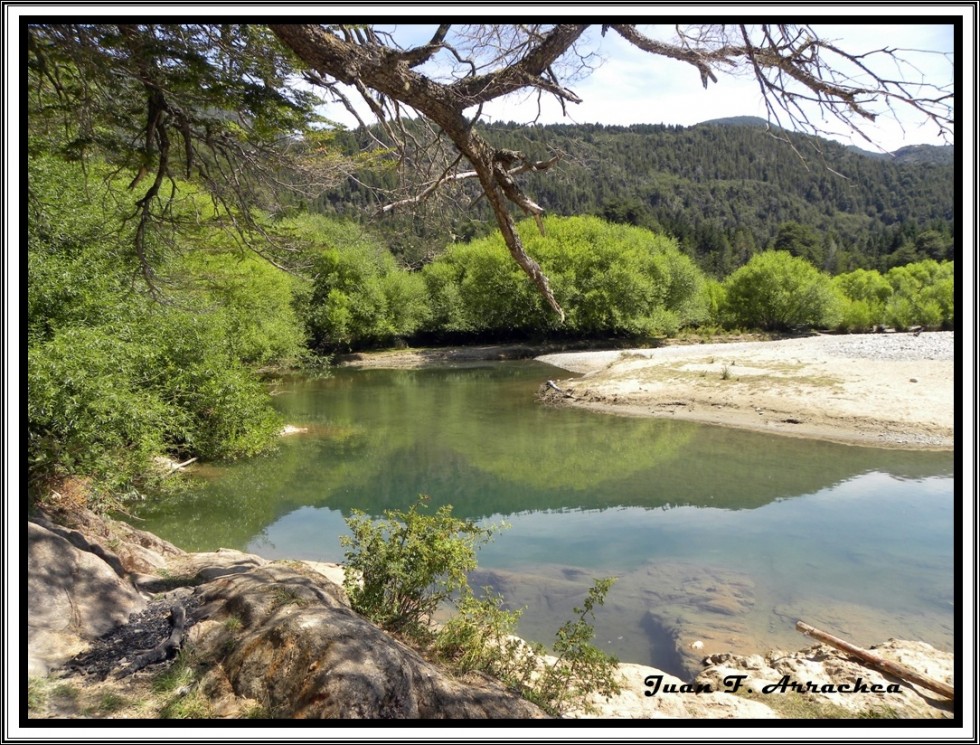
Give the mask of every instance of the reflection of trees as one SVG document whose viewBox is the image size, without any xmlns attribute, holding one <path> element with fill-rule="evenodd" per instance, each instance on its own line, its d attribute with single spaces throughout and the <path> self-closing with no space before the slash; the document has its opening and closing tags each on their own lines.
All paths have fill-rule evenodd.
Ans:
<svg viewBox="0 0 980 745">
<path fill-rule="evenodd" d="M 542 407 L 534 402 L 535 386 L 548 375 L 548 369 L 516 364 L 470 368 L 399 371 L 343 371 L 324 381 L 294 381 L 276 400 L 287 421 L 312 428 L 310 433 L 285 440 L 278 454 L 214 468 L 218 474 L 182 498 L 146 505 L 142 526 L 191 550 L 243 546 L 270 523 L 301 506 L 329 507 L 346 512 L 355 507 L 376 515 L 387 509 L 406 509 L 420 492 L 431 495 L 434 507 L 452 503 L 458 516 L 472 519 L 534 511 L 632 506 L 650 509 L 684 505 L 732 509 L 756 508 L 773 501 L 814 493 L 874 469 L 910 479 L 951 473 L 949 455 L 867 449 L 661 419 L 620 418 L 583 411 Z"/>
</svg>

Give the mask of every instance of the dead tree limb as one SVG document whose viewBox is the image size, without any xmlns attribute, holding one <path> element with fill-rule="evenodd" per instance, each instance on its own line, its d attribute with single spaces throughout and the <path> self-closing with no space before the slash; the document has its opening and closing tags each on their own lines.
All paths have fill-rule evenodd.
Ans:
<svg viewBox="0 0 980 745">
<path fill-rule="evenodd" d="M 874 668 L 944 696 L 950 699 L 954 699 L 954 690 L 951 685 L 925 676 L 899 663 L 888 660 L 874 653 L 853 645 L 845 641 L 811 626 L 801 621 L 797 621 L 796 629 L 806 635 L 814 638 L 859 659 Z"/>
</svg>

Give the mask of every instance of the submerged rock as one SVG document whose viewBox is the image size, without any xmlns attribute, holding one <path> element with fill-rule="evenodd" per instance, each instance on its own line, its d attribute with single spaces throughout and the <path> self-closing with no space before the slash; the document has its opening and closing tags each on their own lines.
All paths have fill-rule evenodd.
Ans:
<svg viewBox="0 0 980 745">
<path fill-rule="evenodd" d="M 40 517 L 28 524 L 28 602 L 29 676 L 61 676 L 87 688 L 90 700 L 103 700 L 128 688 L 149 691 L 173 660 L 133 666 L 173 632 L 176 605 L 187 618 L 180 635 L 198 676 L 175 693 L 168 706 L 183 697 L 207 700 L 191 716 L 240 718 L 260 711 L 266 718 L 468 718 L 544 718 L 543 711 L 481 674 L 458 680 L 355 613 L 346 602 L 340 567 L 309 562 L 270 562 L 258 556 L 231 550 L 189 554 L 147 533 L 87 513 L 67 528 Z M 622 581 L 635 597 L 649 604 L 648 620 L 667 630 L 683 654 L 683 668 L 698 665 L 697 677 L 678 678 L 648 666 L 620 664 L 623 691 L 615 697 L 589 701 L 594 710 L 575 709 L 566 716 L 613 718 L 823 718 L 871 716 L 925 718 L 952 716 L 950 701 L 870 669 L 830 648 L 819 646 L 793 654 L 773 652 L 766 656 L 712 653 L 755 602 L 753 588 L 739 576 L 720 569 L 706 574 L 679 564 L 643 568 Z M 874 650 L 935 679 L 952 680 L 952 656 L 923 643 L 892 640 Z M 566 572 L 546 579 L 548 603 L 575 605 L 585 591 L 588 578 Z M 695 644 L 688 612 L 701 614 Z M 517 577 L 495 572 L 493 584 L 504 585 Z M 742 690 L 730 691 L 729 676 L 742 676 Z M 824 685 L 851 686 L 857 692 L 824 691 Z M 816 690 L 799 692 L 793 684 L 814 682 Z M 69 715 L 92 716 L 92 708 Z M 704 623 L 705 616 L 718 619 L 717 625 Z"/>
</svg>

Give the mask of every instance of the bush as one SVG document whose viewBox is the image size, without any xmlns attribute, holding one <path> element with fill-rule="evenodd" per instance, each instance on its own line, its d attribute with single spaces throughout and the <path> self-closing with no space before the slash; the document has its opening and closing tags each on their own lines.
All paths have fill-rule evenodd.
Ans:
<svg viewBox="0 0 980 745">
<path fill-rule="evenodd" d="M 493 529 L 484 529 L 471 522 L 453 517 L 451 506 L 444 506 L 431 516 L 419 512 L 429 499 L 422 495 L 408 511 L 386 511 L 384 520 L 373 521 L 363 512 L 356 510 L 345 520 L 353 535 L 341 537 L 341 544 L 346 547 L 344 585 L 354 609 L 386 629 L 418 639 L 427 639 L 432 615 L 441 603 L 468 588 L 467 573 L 476 568 L 476 547 L 492 537 Z"/>
<path fill-rule="evenodd" d="M 547 217 L 542 234 L 534 220 L 525 220 L 517 226 L 525 247 L 549 276 L 554 294 L 568 315 L 562 330 L 574 334 L 594 336 L 608 334 L 639 335 L 671 333 L 679 327 L 703 321 L 708 314 L 702 273 L 671 239 L 637 227 L 611 224 L 594 217 Z M 557 321 L 531 282 L 512 259 L 499 232 L 485 238 L 451 246 L 443 256 L 423 271 L 433 307 L 432 323 L 444 330 L 497 334 L 538 333 L 557 330 Z"/>
<path fill-rule="evenodd" d="M 880 273 L 874 270 L 857 269 L 857 270 L 834 277 L 832 281 L 833 286 L 840 296 L 840 313 L 839 328 L 850 331 L 866 331 L 874 326 L 885 323 L 885 306 L 888 299 L 893 293 L 892 287 Z"/>
<path fill-rule="evenodd" d="M 32 499 L 43 499 L 51 489 L 71 478 L 91 485 L 95 499 L 141 489 L 153 479 L 152 456 L 163 454 L 225 458 L 250 455 L 275 446 L 280 423 L 268 396 L 249 366 L 268 363 L 296 353 L 301 336 L 292 307 L 292 280 L 256 257 L 229 252 L 226 228 L 214 223 L 193 191 L 177 204 L 174 218 L 180 221 L 191 208 L 197 218 L 186 236 L 186 254 L 162 253 L 153 257 L 158 276 L 157 292 L 167 292 L 166 302 L 158 302 L 143 283 L 133 281 L 139 270 L 122 208 L 132 197 L 111 181 L 99 163 L 91 163 L 91 174 L 106 178 L 86 180 L 79 166 L 49 156 L 32 158 L 29 164 L 28 277 L 28 493 Z"/>
<path fill-rule="evenodd" d="M 784 251 L 767 251 L 755 255 L 748 263 L 731 274 L 724 283 L 726 292 L 725 315 L 728 322 L 737 326 L 770 330 L 791 330 L 833 325 L 837 322 L 836 313 L 839 309 L 839 302 L 829 277 L 818 270 L 805 260 Z"/>
<path fill-rule="evenodd" d="M 322 216 L 305 215 L 282 221 L 279 231 L 293 236 L 301 252 L 312 257 L 312 281 L 301 311 L 311 346 L 321 353 L 389 343 L 397 338 L 412 335 L 428 318 L 429 310 L 424 279 L 400 268 L 391 253 L 376 239 L 357 225 L 329 219 Z"/>
<path fill-rule="evenodd" d="M 217 248 L 201 248 L 183 256 L 174 270 L 183 283 L 182 303 L 209 317 L 209 323 L 221 327 L 231 353 L 243 363 L 257 366 L 284 362 L 294 359 L 301 354 L 305 340 L 303 330 L 293 306 L 298 280 L 254 254 Z"/>
<path fill-rule="evenodd" d="M 937 262 L 931 259 L 890 269 L 885 276 L 893 291 L 885 308 L 885 323 L 900 329 L 906 329 L 912 326 L 923 326 L 929 328 L 952 328 L 955 310 L 953 262 Z"/>
<path fill-rule="evenodd" d="M 596 580 L 590 589 L 582 606 L 574 609 L 575 619 L 567 622 L 559 628 L 553 648 L 553 653 L 557 658 L 554 663 L 545 666 L 540 678 L 536 681 L 531 699 L 541 701 L 543 706 L 552 713 L 560 716 L 572 702 L 583 702 L 592 692 L 608 697 L 619 692 L 620 688 L 616 669 L 617 661 L 594 646 L 594 611 L 597 606 L 601 606 L 614 581 L 608 578 Z"/>
<path fill-rule="evenodd" d="M 555 661 L 547 664 L 541 645 L 530 645 L 514 636 L 520 612 L 503 610 L 500 596 L 487 592 L 481 600 L 473 595 L 466 574 L 476 568 L 476 547 L 492 538 L 495 528 L 483 529 L 471 522 L 452 517 L 450 505 L 429 516 L 420 511 L 429 499 L 421 495 L 408 511 L 386 511 L 383 519 L 375 521 L 356 509 L 346 520 L 353 535 L 340 538 L 346 548 L 344 585 L 354 609 L 387 630 L 404 635 L 418 643 L 426 645 L 442 660 L 459 673 L 478 671 L 492 675 L 554 715 L 561 715 L 572 703 L 582 703 L 589 694 L 610 695 L 619 691 L 615 661 L 592 645 L 594 609 L 602 604 L 613 579 L 598 580 L 590 589 L 582 608 L 575 608 L 576 618 L 559 628 L 554 646 Z M 452 600 L 457 612 L 435 633 L 432 629 L 432 616 L 440 604 Z"/>
</svg>

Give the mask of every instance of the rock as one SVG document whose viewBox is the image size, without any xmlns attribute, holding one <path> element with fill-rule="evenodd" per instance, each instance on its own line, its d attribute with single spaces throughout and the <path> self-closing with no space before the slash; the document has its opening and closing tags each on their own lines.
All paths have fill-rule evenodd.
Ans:
<svg viewBox="0 0 980 745">
<path fill-rule="evenodd" d="M 721 686 L 725 678 L 732 675 L 746 675 L 741 684 L 743 691 L 749 689 L 777 711 L 783 711 L 787 717 L 871 717 L 920 719 L 953 717 L 953 703 L 939 695 L 876 670 L 827 645 L 817 646 L 791 654 L 772 650 L 766 657 L 723 654 L 709 656 L 706 660 L 707 667 L 697 676 L 695 683 Z M 879 655 L 902 664 L 932 678 L 951 683 L 953 679 L 953 655 L 935 649 L 924 642 L 891 640 L 871 648 Z M 871 690 L 873 686 L 880 686 L 880 691 Z"/>
<path fill-rule="evenodd" d="M 377 719 L 406 718 L 543 718 L 543 712 L 489 679 L 464 683 L 452 679 L 413 650 L 396 641 L 347 607 L 341 588 L 315 572 L 285 565 L 267 565 L 239 574 L 225 576 L 200 588 L 206 614 L 212 619 L 235 617 L 242 623 L 242 633 L 221 665 L 237 695 L 259 701 L 275 717 Z M 221 624 L 209 636 L 201 639 L 201 644 L 228 645 Z"/>
<path fill-rule="evenodd" d="M 578 709 L 571 712 L 571 717 L 580 718 L 716 719 L 778 719 L 778 714 L 764 703 L 724 692 L 724 686 L 714 688 L 709 692 L 695 693 L 663 692 L 667 686 L 676 686 L 675 691 L 687 682 L 651 667 L 624 663 L 619 665 L 623 692 L 609 699 L 593 698 L 591 702 L 595 709 L 591 714 Z M 645 692 L 654 690 L 644 682 L 651 676 L 661 676 L 661 689 L 656 695 L 647 696 Z"/>
<path fill-rule="evenodd" d="M 168 565 L 172 574 L 185 577 L 192 577 L 198 582 L 207 582 L 229 575 L 245 573 L 257 567 L 267 565 L 268 561 L 256 555 L 242 552 L 232 549 L 221 548 L 216 551 L 187 554 L 172 562 Z"/>
<path fill-rule="evenodd" d="M 543 711 L 480 674 L 457 680 L 357 614 L 348 606 L 342 583 L 343 567 L 312 562 L 274 562 L 231 549 L 189 555 L 153 535 L 84 513 L 67 528 L 42 517 L 28 523 L 28 607 L 29 675 L 84 676 L 82 698 L 90 703 L 66 716 L 89 715 L 105 695 L 119 695 L 125 685 L 150 697 L 165 661 L 116 681 L 145 650 L 152 649 L 171 632 L 172 607 L 178 602 L 187 613 L 186 641 L 201 677 L 171 695 L 199 701 L 196 716 L 304 718 L 543 718 Z M 570 717 L 716 719 L 885 716 L 917 718 L 951 717 L 952 705 L 937 695 L 900 682 L 857 663 L 836 650 L 821 646 L 793 654 L 772 651 L 768 656 L 718 653 L 725 635 L 756 602 L 751 582 L 721 567 L 704 572 L 679 562 L 645 567 L 622 580 L 632 596 L 646 604 L 646 619 L 667 631 L 685 669 L 697 664 L 697 677 L 678 678 L 647 666 L 620 664 L 623 692 L 607 700 L 593 699 L 594 712 L 568 711 Z M 874 651 L 939 680 L 952 680 L 953 657 L 920 642 L 888 641 Z M 724 678 L 743 674 L 744 686 L 758 691 L 786 680 L 821 684 L 899 685 L 898 691 L 886 693 L 786 692 L 746 695 L 727 693 Z M 579 602 L 589 578 L 566 572 L 541 578 L 548 602 L 563 606 Z M 645 696 L 650 675 L 676 691 Z M 709 685 L 712 691 L 689 693 L 680 686 Z M 505 586 L 515 577 L 496 572 L 496 585 Z M 153 600 L 146 599 L 139 588 L 153 589 Z M 139 573 L 155 566 L 155 577 Z"/>
<path fill-rule="evenodd" d="M 142 610 L 147 602 L 127 578 L 119 559 L 75 530 L 62 535 L 36 522 L 29 521 L 27 546 L 28 650 L 28 671 L 30 675 L 42 675 L 63 664 L 96 638 L 127 622 L 131 614 Z"/>
<path fill-rule="evenodd" d="M 167 566 L 168 560 L 186 554 L 183 550 L 151 533 L 137 529 L 123 522 L 103 518 L 86 509 L 77 509 L 68 514 L 41 514 L 33 518 L 34 522 L 62 535 L 80 547 L 88 546 L 90 550 L 113 554 L 118 560 L 123 572 L 151 574 Z"/>
</svg>

